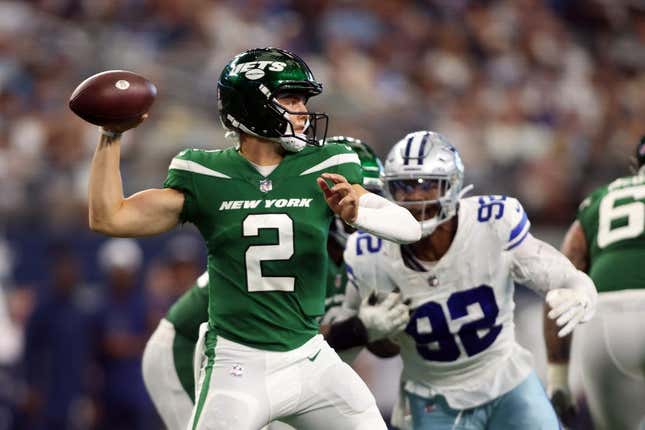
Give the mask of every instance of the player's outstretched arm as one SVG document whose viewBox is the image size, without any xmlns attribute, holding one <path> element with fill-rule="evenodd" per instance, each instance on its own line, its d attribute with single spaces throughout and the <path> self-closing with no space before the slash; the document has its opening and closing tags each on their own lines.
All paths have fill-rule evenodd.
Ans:
<svg viewBox="0 0 645 430">
<path fill-rule="evenodd" d="M 576 412 L 569 385 L 569 370 L 570 352 L 573 334 L 562 337 L 558 336 L 558 327 L 555 321 L 547 316 L 553 310 L 548 304 L 544 307 L 543 322 L 544 334 L 547 356 L 547 392 L 552 402 L 557 414 L 565 425 L 570 425 L 575 418 Z M 589 258 L 586 238 L 580 222 L 576 220 L 569 229 L 562 244 L 561 251 L 572 263 L 579 270 L 587 272 L 589 263 Z"/>
<path fill-rule="evenodd" d="M 563 337 L 570 333 L 578 323 L 585 322 L 591 319 L 595 312 L 597 297 L 597 292 L 592 280 L 584 272 L 577 270 L 565 256 L 548 244 L 536 238 L 529 234 L 521 245 L 512 250 L 513 263 L 512 272 L 514 280 L 527 286 L 542 294 L 546 294 L 546 301 L 552 309 L 548 312 L 548 317 L 555 320 L 560 329 L 557 336 Z"/>
<path fill-rule="evenodd" d="M 349 183 L 342 175 L 330 173 L 324 173 L 316 180 L 323 191 L 327 202 L 333 212 L 337 214 L 347 223 L 357 228 L 396 243 L 412 243 L 421 239 L 421 229 L 420 225 L 408 210 L 364 189 L 361 185 Z M 326 181 L 331 181 L 334 185 L 330 188 Z"/>
<path fill-rule="evenodd" d="M 150 189 L 135 194 L 124 199 L 120 169 L 120 134 L 116 132 L 103 132 L 93 158 L 91 166 L 89 184 L 89 225 L 92 230 L 112 236 L 131 237 L 152 235 L 168 231 L 178 223 L 184 200 L 184 195 L 179 191 L 172 189 Z"/>
</svg>

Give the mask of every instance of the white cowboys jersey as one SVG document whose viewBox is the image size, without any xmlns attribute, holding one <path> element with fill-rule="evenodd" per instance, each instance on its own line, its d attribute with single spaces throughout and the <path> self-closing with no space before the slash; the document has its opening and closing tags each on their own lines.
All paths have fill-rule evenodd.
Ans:
<svg viewBox="0 0 645 430">
<path fill-rule="evenodd" d="M 348 267 L 349 284 L 347 289 L 357 288 L 360 296 L 365 297 L 373 290 L 388 292 L 398 287 L 404 300 L 410 300 L 414 312 L 405 331 L 392 340 L 400 344 L 404 368 L 402 375 L 407 390 L 425 397 L 442 394 L 452 408 L 465 409 L 481 405 L 511 390 L 527 377 L 532 367 L 532 356 L 514 340 L 513 303 L 512 257 L 508 251 L 520 245 L 529 233 L 530 223 L 520 203 L 516 199 L 502 196 L 476 196 L 460 200 L 458 215 L 458 228 L 448 252 L 435 265 L 425 264 L 415 259 L 407 248 L 362 232 L 350 235 L 344 257 Z M 360 301 L 344 305 L 356 309 Z"/>
</svg>

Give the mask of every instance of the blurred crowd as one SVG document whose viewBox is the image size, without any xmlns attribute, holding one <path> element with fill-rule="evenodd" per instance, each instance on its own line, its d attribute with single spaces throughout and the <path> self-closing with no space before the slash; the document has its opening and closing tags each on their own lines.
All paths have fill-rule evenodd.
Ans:
<svg viewBox="0 0 645 430">
<path fill-rule="evenodd" d="M 121 164 L 126 195 L 147 187 L 161 187 L 170 158 L 185 147 L 227 147 L 217 116 L 216 82 L 223 65 L 235 54 L 251 47 L 274 46 L 291 50 L 304 57 L 325 90 L 311 101 L 311 109 L 330 113 L 330 133 L 361 137 L 383 156 L 395 141 L 416 128 L 441 131 L 463 154 L 467 179 L 476 185 L 475 193 L 513 194 L 523 202 L 534 224 L 561 227 L 571 221 L 576 206 L 588 191 L 613 177 L 629 173 L 629 162 L 639 136 L 645 133 L 645 4 L 638 0 L 304 0 L 0 0 L 0 237 L 0 282 L 4 282 L 8 297 L 0 302 L 0 332 L 13 334 L 0 337 L 0 378 L 17 379 L 0 387 L 0 430 L 16 415 L 34 429 L 38 420 L 51 412 L 55 428 L 82 428 L 90 421 L 108 428 L 150 428 L 110 424 L 105 412 L 145 401 L 137 367 L 143 342 L 169 304 L 203 269 L 203 245 L 180 243 L 198 239 L 190 227 L 152 242 L 119 242 L 111 255 L 106 240 L 88 232 L 86 200 L 88 166 L 99 135 L 97 129 L 74 116 L 66 106 L 70 93 L 84 78 L 107 69 L 128 69 L 144 75 L 156 84 L 160 93 L 145 123 L 125 135 Z M 128 422 L 150 422 L 148 405 Z M 176 268 L 173 245 L 191 268 Z M 123 274 L 124 264 L 133 273 Z"/>
<path fill-rule="evenodd" d="M 157 257 L 146 263 L 143 250 L 134 239 L 107 239 L 96 249 L 97 282 L 89 282 L 82 268 L 81 256 L 70 243 L 55 243 L 48 250 L 48 279 L 39 285 L 17 286 L 0 294 L 0 430 L 105 429 L 161 429 L 161 424 L 144 388 L 141 370 L 141 359 L 144 347 L 150 335 L 171 304 L 194 283 L 205 267 L 201 243 L 195 235 L 181 234 L 169 239 Z M 0 286 L 6 279 L 6 273 L 0 273 Z"/>
<path fill-rule="evenodd" d="M 235 54 L 250 47 L 275 46 L 290 49 L 304 57 L 326 89 L 311 107 L 331 113 L 330 134 L 342 133 L 363 138 L 382 154 L 409 130 L 430 128 L 444 133 L 463 153 L 467 174 L 481 192 L 507 193 L 520 197 L 536 222 L 566 223 L 583 193 L 606 179 L 627 171 L 628 157 L 639 135 L 645 130 L 645 6 L 642 1 L 519 0 L 515 1 L 419 0 L 292 1 L 288 0 L 34 0 L 0 3 L 0 216 L 11 223 L 47 225 L 56 229 L 84 227 L 87 172 L 98 131 L 70 113 L 66 101 L 76 85 L 90 75 L 108 69 L 130 69 L 150 78 L 160 90 L 148 122 L 129 134 L 122 158 L 126 192 L 161 184 L 170 158 L 182 148 L 226 146 L 217 116 L 216 82 L 223 65 Z"/>
</svg>

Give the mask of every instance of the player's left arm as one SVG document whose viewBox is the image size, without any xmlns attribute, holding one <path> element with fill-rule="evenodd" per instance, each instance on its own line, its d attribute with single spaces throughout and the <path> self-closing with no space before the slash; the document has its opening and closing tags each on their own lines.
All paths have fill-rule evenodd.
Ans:
<svg viewBox="0 0 645 430">
<path fill-rule="evenodd" d="M 577 270 L 565 256 L 550 245 L 530 235 L 530 221 L 520 202 L 511 197 L 487 199 L 481 198 L 478 213 L 478 221 L 491 223 L 505 251 L 511 254 L 511 274 L 514 280 L 546 296 L 546 302 L 552 307 L 547 316 L 554 320 L 559 328 L 558 336 L 563 337 L 570 333 L 578 323 L 588 321 L 594 314 L 597 297 L 597 293 L 593 282 L 584 272 Z"/>
<path fill-rule="evenodd" d="M 576 412 L 569 387 L 569 372 L 570 352 L 572 340 L 572 333 L 563 337 L 558 336 L 558 327 L 553 319 L 547 317 L 552 308 L 548 305 L 544 307 L 543 322 L 544 335 L 547 357 L 547 391 L 557 414 L 565 425 L 569 425 L 575 417 Z M 588 243 L 581 223 L 577 219 L 570 227 L 566 234 L 560 251 L 569 259 L 576 269 L 587 272 L 589 265 Z"/>
<path fill-rule="evenodd" d="M 515 280 L 531 288 L 539 293 L 546 294 L 546 301 L 551 309 L 547 314 L 548 318 L 553 319 L 559 328 L 558 336 L 563 337 L 571 333 L 578 323 L 589 321 L 594 316 L 597 298 L 597 292 L 594 284 L 587 274 L 577 269 L 565 256 L 550 245 L 528 234 L 522 244 L 512 250 L 513 264 L 513 276 Z"/>
<path fill-rule="evenodd" d="M 408 210 L 391 202 L 384 198 L 366 190 L 359 184 L 350 184 L 343 175 L 332 173 L 324 173 L 316 180 L 324 193 L 327 202 L 332 211 L 337 214 L 348 224 L 356 228 L 397 243 L 412 243 L 418 241 L 421 237 L 421 229 L 420 225 Z M 326 181 L 330 181 L 334 185 L 330 186 Z"/>
</svg>

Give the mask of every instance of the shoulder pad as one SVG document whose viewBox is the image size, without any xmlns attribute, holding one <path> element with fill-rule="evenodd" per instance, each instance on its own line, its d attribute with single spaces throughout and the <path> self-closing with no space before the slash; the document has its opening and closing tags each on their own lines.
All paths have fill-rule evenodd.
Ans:
<svg viewBox="0 0 645 430">
<path fill-rule="evenodd" d="M 579 217 L 590 207 L 597 201 L 606 195 L 608 191 L 608 185 L 603 186 L 599 187 L 594 190 L 582 201 L 578 207 L 577 212 L 577 217 Z"/>
<path fill-rule="evenodd" d="M 362 231 L 358 231 L 351 234 L 348 238 L 343 257 L 346 264 L 348 277 L 354 286 L 358 287 L 358 279 L 362 277 L 361 275 L 370 272 L 370 268 L 376 263 L 376 257 L 383 247 L 383 239 Z"/>
<path fill-rule="evenodd" d="M 335 143 L 331 144 L 326 144 L 319 149 L 326 154 L 332 155 L 345 153 L 349 153 L 351 154 L 356 152 L 348 145 L 341 143 Z"/>
<path fill-rule="evenodd" d="M 476 196 L 468 198 L 476 201 L 476 211 L 475 215 L 477 223 L 486 224 L 495 232 L 503 246 L 504 250 L 511 250 L 523 242 L 529 232 L 531 224 L 525 211 L 520 202 L 516 199 L 512 197 L 496 195 L 488 196 Z"/>
<path fill-rule="evenodd" d="M 232 178 L 231 177 L 217 170 L 213 169 L 214 161 L 214 154 L 218 154 L 222 152 L 221 150 L 186 149 L 182 151 L 173 158 L 169 166 L 168 170 L 178 170 L 201 174 L 228 179 Z"/>
<path fill-rule="evenodd" d="M 346 262 L 350 260 L 354 261 L 358 258 L 366 258 L 374 254 L 378 254 L 381 250 L 383 246 L 383 239 L 366 232 L 360 230 L 351 234 L 348 238 L 346 247 L 344 253 L 344 257 Z"/>
</svg>

